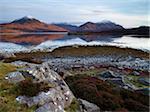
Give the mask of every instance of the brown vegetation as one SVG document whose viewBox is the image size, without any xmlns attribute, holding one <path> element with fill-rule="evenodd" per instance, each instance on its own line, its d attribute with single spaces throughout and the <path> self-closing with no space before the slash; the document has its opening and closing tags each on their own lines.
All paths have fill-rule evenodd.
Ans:
<svg viewBox="0 0 150 112">
<path fill-rule="evenodd" d="M 44 92 L 48 91 L 51 86 L 50 84 L 44 82 L 38 83 L 33 83 L 33 80 L 30 78 L 25 79 L 27 80 L 22 81 L 16 85 L 15 89 L 18 95 L 22 95 L 29 96 L 29 97 L 36 96 L 39 92 L 44 91 L 46 91 Z"/>
<path fill-rule="evenodd" d="M 66 47 L 62 47 L 58 48 L 51 52 L 44 52 L 40 51 L 27 53 L 15 53 L 16 57 L 14 57 L 8 58 L 3 60 L 6 62 L 11 62 L 17 60 L 26 60 L 27 62 L 32 61 L 30 62 L 35 61 L 36 64 L 36 59 L 38 62 L 42 62 L 40 60 L 43 58 L 60 57 L 75 56 L 97 56 L 99 55 L 104 56 L 108 56 L 110 55 L 115 56 L 119 56 L 119 55 L 124 57 L 129 56 L 137 57 L 140 58 L 149 59 L 149 53 L 139 50 L 128 48 L 121 48 L 113 46 L 78 46 L 74 47 L 72 46 L 68 46 Z"/>
<path fill-rule="evenodd" d="M 83 75 L 77 75 L 79 76 L 69 77 L 65 79 L 67 83 L 70 87 L 74 94 L 77 98 L 81 98 L 89 101 L 96 104 L 97 105 L 102 109 L 100 110 L 109 111 L 113 111 L 122 109 L 132 111 L 147 111 L 149 110 L 148 105 L 149 107 L 149 97 L 132 91 L 126 90 L 120 88 L 119 90 L 118 88 L 116 89 L 111 85 L 101 80 L 94 77 L 87 76 Z"/>
</svg>

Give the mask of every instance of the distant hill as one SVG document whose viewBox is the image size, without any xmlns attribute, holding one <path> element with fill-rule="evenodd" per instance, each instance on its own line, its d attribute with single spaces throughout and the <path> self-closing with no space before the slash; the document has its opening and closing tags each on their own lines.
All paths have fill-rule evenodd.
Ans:
<svg viewBox="0 0 150 112">
<path fill-rule="evenodd" d="M 70 31 L 76 31 L 78 27 L 78 26 L 65 23 L 56 23 L 58 24 L 53 24 L 55 25 L 63 28 Z"/>
<path fill-rule="evenodd" d="M 80 26 L 79 27 L 78 31 L 81 32 L 100 32 L 113 31 L 124 30 L 124 28 L 122 26 L 109 21 L 105 21 L 105 22 L 98 23 L 88 22 Z"/>
<path fill-rule="evenodd" d="M 28 17 L 23 17 L 23 18 L 15 20 L 10 23 L 0 24 L 1 29 L 0 32 L 1 33 L 14 33 L 29 32 L 67 32 L 67 30 L 61 27 L 54 25 L 50 25 L 40 21 L 34 18 Z"/>
<path fill-rule="evenodd" d="M 144 35 L 149 37 L 150 29 L 150 27 L 148 26 L 139 26 L 141 27 L 134 28 L 126 29 L 125 34 L 130 35 Z"/>
<path fill-rule="evenodd" d="M 112 34 L 115 35 L 113 34 L 118 35 L 136 35 L 136 37 L 143 37 L 143 36 L 147 38 L 148 36 L 149 38 L 149 34 L 150 28 L 149 26 L 142 26 L 135 28 L 130 28 L 126 29 L 122 26 L 110 21 L 104 21 L 99 23 L 87 22 L 77 28 L 75 29 L 77 30 L 72 31 L 70 30 L 69 34 L 80 34 L 78 35 L 83 34 L 83 35 L 86 34 L 97 34 L 112 35 Z"/>
</svg>

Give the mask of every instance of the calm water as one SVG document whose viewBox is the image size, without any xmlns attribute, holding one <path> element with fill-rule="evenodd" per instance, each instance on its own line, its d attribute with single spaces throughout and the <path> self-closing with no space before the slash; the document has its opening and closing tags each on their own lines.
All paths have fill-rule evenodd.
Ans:
<svg viewBox="0 0 150 112">
<path fill-rule="evenodd" d="M 148 38 L 140 38 L 128 36 L 121 36 L 103 35 L 97 35 L 79 36 L 69 36 L 65 34 L 57 33 L 59 34 L 54 33 L 56 34 L 35 34 L 17 35 L 2 35 L 0 38 L 0 50 L 1 52 L 6 51 L 10 52 L 14 51 L 18 51 L 34 49 L 41 49 L 54 48 L 62 46 L 75 45 L 75 44 L 80 45 L 110 45 L 123 47 L 127 47 L 132 48 L 145 50 L 150 51 L 150 39 Z"/>
</svg>

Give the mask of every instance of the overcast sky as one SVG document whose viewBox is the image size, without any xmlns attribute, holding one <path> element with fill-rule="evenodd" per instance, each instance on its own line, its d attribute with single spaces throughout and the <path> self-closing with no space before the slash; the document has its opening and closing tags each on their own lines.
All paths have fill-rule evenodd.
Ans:
<svg viewBox="0 0 150 112">
<path fill-rule="evenodd" d="M 143 25 L 148 25 L 148 18 L 150 15 L 148 12 L 148 1 L 150 0 L 0 0 L 0 21 L 3 22 L 11 21 L 15 19 L 21 18 L 21 17 L 30 15 L 38 19 L 48 23 L 59 22 L 77 23 L 81 23 L 89 21 L 95 22 L 99 22 L 103 20 L 109 20 L 115 22 L 124 26 L 125 27 L 131 27 Z"/>
</svg>

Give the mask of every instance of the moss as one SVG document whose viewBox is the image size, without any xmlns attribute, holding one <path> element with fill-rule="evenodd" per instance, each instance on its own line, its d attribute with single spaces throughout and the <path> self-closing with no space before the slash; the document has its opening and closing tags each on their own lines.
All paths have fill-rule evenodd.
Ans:
<svg viewBox="0 0 150 112">
<path fill-rule="evenodd" d="M 140 88 L 149 88 L 150 86 L 147 86 L 143 84 L 138 81 L 139 78 L 143 76 L 135 76 L 130 74 L 126 76 L 128 77 L 125 78 L 126 83 L 130 83 L 134 85 L 135 87 Z"/>
<path fill-rule="evenodd" d="M 17 68 L 17 67 L 12 65 L 8 63 L 4 63 L 0 62 L 0 112 L 33 112 L 35 109 L 35 107 L 28 108 L 28 107 L 24 105 L 20 105 L 16 100 L 17 94 L 15 94 L 15 91 L 14 87 L 15 85 L 8 83 L 7 79 L 6 81 L 5 78 L 5 77 L 7 73 L 15 71 Z"/>
<path fill-rule="evenodd" d="M 78 112 L 76 111 L 80 109 L 79 105 L 79 101 L 78 103 L 77 99 L 74 98 L 72 101 L 72 102 L 69 107 L 64 110 L 67 112 Z"/>
</svg>

